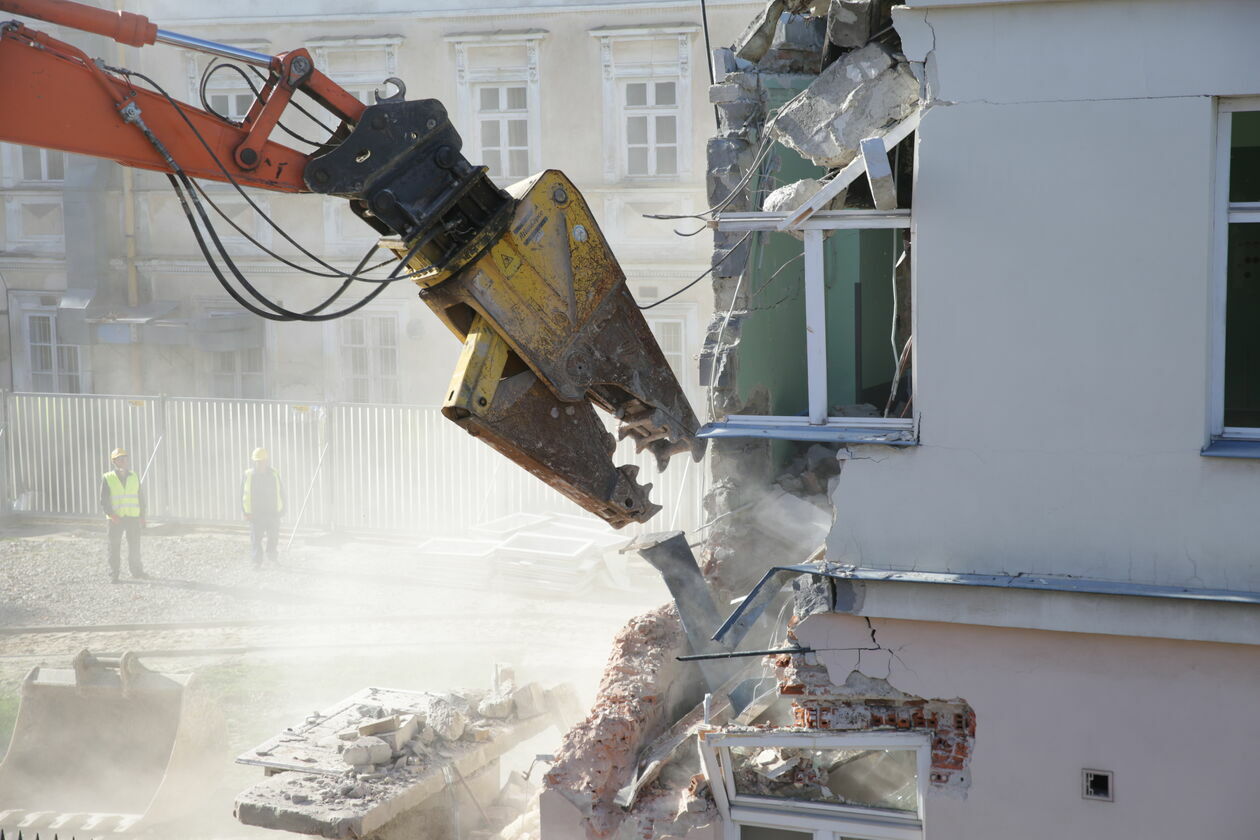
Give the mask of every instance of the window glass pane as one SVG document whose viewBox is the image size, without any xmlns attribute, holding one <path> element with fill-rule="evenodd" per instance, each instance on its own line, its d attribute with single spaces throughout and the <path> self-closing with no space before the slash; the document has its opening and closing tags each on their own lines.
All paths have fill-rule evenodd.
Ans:
<svg viewBox="0 0 1260 840">
<path fill-rule="evenodd" d="M 251 348 L 241 351 L 241 369 L 242 373 L 256 373 L 260 374 L 262 371 L 262 358 L 263 356 L 261 348 Z"/>
<path fill-rule="evenodd" d="M 1224 421 L 1226 426 L 1245 427 L 1260 427 L 1260 330 L 1256 326 L 1260 321 L 1260 223 L 1229 225 L 1227 265 L 1225 377 Z"/>
<path fill-rule="evenodd" d="M 44 315 L 34 315 L 29 318 L 30 339 L 32 343 L 48 344 L 52 342 L 52 316 Z"/>
<path fill-rule="evenodd" d="M 34 345 L 30 348 L 31 360 L 31 371 L 49 372 L 53 371 L 53 348 L 48 345 Z"/>
<path fill-rule="evenodd" d="M 397 351 L 393 348 L 381 348 L 377 351 L 378 355 L 378 375 L 386 377 L 392 377 L 397 375 Z"/>
<path fill-rule="evenodd" d="M 632 145 L 642 145 L 648 143 L 648 118 L 644 116 L 632 116 L 627 118 L 627 142 Z"/>
<path fill-rule="evenodd" d="M 81 377 L 77 373 L 73 374 L 64 374 L 59 377 L 60 385 L 60 393 L 75 394 L 82 392 L 82 386 Z"/>
<path fill-rule="evenodd" d="M 79 362 L 78 347 L 72 345 L 66 346 L 57 346 L 57 360 L 59 372 L 65 374 L 77 374 L 79 370 Z"/>
<path fill-rule="evenodd" d="M 659 144 L 666 144 L 671 145 L 677 143 L 676 117 L 672 116 L 656 116 L 655 121 L 656 136 L 655 141 Z"/>
<path fill-rule="evenodd" d="M 501 146 L 501 135 L 500 124 L 498 120 L 483 120 L 481 123 L 481 138 L 483 148 L 496 148 Z"/>
<path fill-rule="evenodd" d="M 749 746 L 729 748 L 736 794 L 846 806 L 854 806 L 917 813 L 917 764 L 915 750 L 847 749 L 805 749 Z"/>
<path fill-rule="evenodd" d="M 499 151 L 484 151 L 482 162 L 488 169 L 490 177 L 499 177 L 504 175 L 502 167 L 501 156 Z"/>
<path fill-rule="evenodd" d="M 509 153 L 509 162 L 510 166 L 507 174 L 514 177 L 523 177 L 529 174 L 528 152 L 524 150 L 516 150 Z"/>
<path fill-rule="evenodd" d="M 812 840 L 813 834 L 809 832 L 797 831 L 786 829 L 757 826 L 741 825 L 740 830 L 740 840 Z"/>
<path fill-rule="evenodd" d="M 497 87 L 484 87 L 480 89 L 479 97 L 480 99 L 480 110 L 485 111 L 495 111 L 499 110 L 499 104 L 500 92 Z"/>
<path fill-rule="evenodd" d="M 677 173 L 677 149 L 674 147 L 662 147 L 657 149 L 657 164 L 655 174 L 662 175 L 672 175 Z"/>
<path fill-rule="evenodd" d="M 526 91 L 525 87 L 509 87 L 507 90 L 507 108 L 513 110 L 524 110 L 526 107 Z"/>
<path fill-rule="evenodd" d="M 383 380 L 381 383 L 379 401 L 385 403 L 396 403 L 399 401 L 398 390 L 398 384 L 396 380 Z"/>
<path fill-rule="evenodd" d="M 655 104 L 659 106 L 676 104 L 676 83 L 672 82 L 657 82 L 655 85 Z"/>
<path fill-rule="evenodd" d="M 1229 201 L 1234 202 L 1249 202 L 1260 201 L 1260 112 L 1237 112 L 1232 115 Z"/>
<path fill-rule="evenodd" d="M 368 381 L 365 379 L 352 379 L 350 385 L 350 402 L 370 402 L 370 397 Z"/>
<path fill-rule="evenodd" d="M 395 346 L 397 342 L 396 329 L 396 319 L 392 317 L 376 317 L 372 319 L 374 323 L 373 338 L 374 343 L 378 346 Z"/>
<path fill-rule="evenodd" d="M 253 102 L 253 98 L 252 94 L 236 94 L 233 99 L 234 105 L 232 115 L 238 119 L 244 119 L 248 114 Z"/>
<path fill-rule="evenodd" d="M 647 83 L 628 83 L 626 86 L 626 103 L 628 107 L 645 106 L 647 103 Z"/>
<path fill-rule="evenodd" d="M 210 94 L 207 98 L 211 109 L 217 114 L 221 116 L 228 117 L 232 116 L 232 109 L 230 103 L 230 97 L 226 94 Z"/>
<path fill-rule="evenodd" d="M 527 121 L 522 119 L 514 119 L 508 121 L 508 145 L 512 147 L 522 148 L 528 146 L 528 140 Z"/>
<path fill-rule="evenodd" d="M 43 180 L 43 172 L 41 151 L 38 147 L 23 146 L 21 150 L 21 156 L 22 176 L 23 180 L 34 181 Z"/>
<path fill-rule="evenodd" d="M 346 358 L 348 371 L 351 376 L 356 377 L 360 377 L 368 375 L 369 371 L 368 364 L 368 352 L 367 348 L 361 347 L 353 347 L 348 349 Z"/>
<path fill-rule="evenodd" d="M 43 373 L 33 372 L 32 377 L 32 390 L 38 392 L 56 392 L 56 375 L 49 373 Z"/>
<path fill-rule="evenodd" d="M 645 175 L 649 174 L 647 165 L 648 155 L 648 149 L 645 147 L 637 147 L 628 149 L 627 170 L 628 175 Z"/>
<path fill-rule="evenodd" d="M 364 344 L 364 323 L 362 318 L 349 318 L 342 321 L 343 329 L 344 342 L 350 344 Z"/>
<path fill-rule="evenodd" d="M 64 180 L 64 169 L 65 155 L 58 151 L 46 150 L 45 155 L 47 166 L 47 179 L 57 181 Z"/>
</svg>

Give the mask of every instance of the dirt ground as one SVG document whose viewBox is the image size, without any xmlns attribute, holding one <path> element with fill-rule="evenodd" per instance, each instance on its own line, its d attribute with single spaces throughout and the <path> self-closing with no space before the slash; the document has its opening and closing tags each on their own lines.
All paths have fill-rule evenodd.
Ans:
<svg viewBox="0 0 1260 840">
<path fill-rule="evenodd" d="M 151 579 L 109 583 L 102 524 L 59 522 L 0 526 L 0 751 L 6 748 L 16 715 L 21 681 L 35 664 L 63 667 L 83 648 L 107 655 L 136 650 L 151 669 L 196 672 L 227 718 L 230 742 L 223 756 L 222 775 L 199 802 L 189 802 L 187 823 L 163 835 L 218 840 L 295 836 L 238 825 L 230 814 L 235 793 L 262 778 L 261 770 L 234 764 L 234 756 L 365 686 L 439 690 L 489 686 L 495 663 L 512 665 L 519 681 L 572 682 L 584 704 L 591 700 L 614 633 L 631 617 L 669 599 L 663 586 L 650 581 L 627 590 L 598 578 L 581 594 L 564 596 L 497 585 L 494 575 L 483 570 L 464 572 L 420 558 L 416 538 L 387 540 L 299 538 L 275 565 L 253 568 L 244 531 L 151 527 L 143 538 L 143 560 Z M 0 811 L 21 803 L 6 803 L 0 790 Z"/>
</svg>

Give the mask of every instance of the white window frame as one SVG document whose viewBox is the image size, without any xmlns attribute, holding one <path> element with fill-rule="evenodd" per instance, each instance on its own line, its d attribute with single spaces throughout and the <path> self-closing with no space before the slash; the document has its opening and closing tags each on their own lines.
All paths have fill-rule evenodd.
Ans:
<svg viewBox="0 0 1260 840">
<path fill-rule="evenodd" d="M 691 398 L 695 397 L 697 375 L 696 368 L 696 357 L 700 348 L 698 337 L 698 306 L 695 302 L 681 301 L 669 301 L 642 311 L 651 331 L 653 323 L 662 321 L 677 322 L 682 325 L 682 352 L 683 356 L 681 369 L 675 372 L 683 391 Z M 645 301 L 643 305 L 651 305 L 653 301 Z"/>
<path fill-rule="evenodd" d="M 1209 435 L 1214 440 L 1260 442 L 1260 428 L 1224 426 L 1227 289 L 1229 227 L 1233 223 L 1260 223 L 1260 202 L 1229 202 L 1229 189 L 1232 122 L 1232 114 L 1236 112 L 1260 111 L 1260 97 L 1218 99 L 1216 162 L 1214 193 L 1213 260 L 1212 270 L 1211 311 L 1212 322 L 1209 382 Z"/>
<path fill-rule="evenodd" d="M 692 174 L 692 107 L 691 54 L 694 38 L 700 27 L 693 25 L 622 27 L 599 27 L 588 32 L 599 42 L 603 82 L 603 121 L 604 177 L 609 184 L 621 181 L 646 182 L 673 182 L 687 179 Z M 677 81 L 677 134 L 678 146 L 677 173 L 668 175 L 627 175 L 626 111 L 624 101 L 624 86 L 627 81 Z M 677 46 L 675 58 L 668 61 L 644 62 L 616 62 L 614 55 L 614 44 L 628 41 L 675 41 Z"/>
<path fill-rule="evenodd" d="M 32 391 L 34 383 L 31 354 L 30 316 L 42 315 L 51 317 L 52 328 L 54 380 L 58 380 L 61 375 L 56 369 L 58 363 L 56 347 L 76 347 L 78 356 L 79 368 L 80 394 L 92 394 L 93 390 L 89 347 L 81 344 L 63 343 L 58 341 L 57 328 L 58 303 L 45 302 L 50 299 L 60 301 L 60 292 L 12 291 L 8 302 L 10 334 L 17 338 L 17 346 L 11 363 L 13 388 L 18 391 Z M 53 393 L 75 393 L 61 391 L 59 386 Z"/>
<path fill-rule="evenodd" d="M 741 825 L 785 828 L 813 833 L 814 840 L 839 840 L 843 837 L 855 840 L 923 840 L 924 800 L 930 773 L 930 740 L 926 734 L 889 731 L 859 732 L 715 732 L 701 733 L 698 743 L 702 766 L 723 822 L 724 840 L 739 840 Z M 887 810 L 742 795 L 736 792 L 729 754 L 730 746 L 753 747 L 779 747 L 801 749 L 878 749 L 915 751 L 917 766 L 918 810 L 914 817 Z"/>
<path fill-rule="evenodd" d="M 888 130 L 880 142 L 864 141 L 862 153 L 832 178 L 814 197 L 800 207 L 788 212 L 732 212 L 719 214 L 718 230 L 750 233 L 784 231 L 800 232 L 803 242 L 807 386 L 808 408 L 806 417 L 747 415 L 729 415 L 724 421 L 708 423 L 700 430 L 699 437 L 759 437 L 784 440 L 895 445 L 917 445 L 916 418 L 861 418 L 828 416 L 824 239 L 830 230 L 913 229 L 911 210 L 821 210 L 859 177 L 868 172 L 867 152 L 878 153 L 882 160 L 873 158 L 869 165 L 873 172 L 887 172 L 887 150 L 896 146 L 919 126 L 918 110 Z M 721 346 L 714 348 L 714 365 L 720 363 Z M 912 348 L 911 370 L 917 369 L 912 357 L 918 348 Z"/>
<path fill-rule="evenodd" d="M 370 345 L 368 354 L 369 374 L 366 378 L 368 383 L 369 397 L 366 404 L 398 405 L 403 403 L 402 357 L 404 338 L 401 307 L 377 306 L 367 306 L 349 315 L 328 322 L 325 333 L 325 346 L 327 355 L 335 360 L 336 380 L 327 384 L 326 390 L 328 399 L 343 402 L 350 402 L 349 377 L 344 360 L 342 333 L 347 319 L 356 318 L 389 317 L 395 321 L 396 351 L 398 355 L 395 374 L 391 378 L 395 380 L 396 399 L 389 401 L 382 399 L 381 384 L 383 379 L 377 370 Z"/>
<path fill-rule="evenodd" d="M 446 36 L 444 40 L 452 45 L 455 55 L 456 77 L 456 122 L 469 141 L 464 154 L 475 164 L 482 163 L 474 157 L 481 155 L 482 142 L 480 132 L 478 89 L 483 86 L 525 86 L 526 102 L 528 175 L 541 170 L 541 88 L 539 74 L 539 46 L 549 33 L 541 28 L 515 31 L 502 31 L 491 33 L 458 33 Z M 523 46 L 525 53 L 525 64 L 501 67 L 476 67 L 473 59 L 478 49 Z M 514 176 L 494 179 L 501 185 L 518 180 Z"/>
<path fill-rule="evenodd" d="M 18 247 L 30 252 L 45 253 L 60 253 L 64 248 L 64 204 L 62 195 L 65 169 L 69 166 L 69 155 L 55 150 L 39 149 L 42 169 L 46 170 L 48 154 L 61 154 L 63 161 L 63 179 L 29 179 L 25 177 L 22 158 L 24 146 L 6 143 L 0 145 L 0 186 L 4 187 L 5 222 L 4 239 L 8 247 Z M 34 204 L 56 206 L 62 215 L 63 233 L 59 235 L 31 235 L 22 228 L 21 220 L 24 207 Z"/>
<path fill-rule="evenodd" d="M 384 84 L 386 78 L 398 76 L 398 49 L 403 40 L 402 36 L 381 36 L 376 37 L 315 39 L 308 42 L 316 67 L 327 74 L 334 81 L 366 104 L 374 104 L 373 92 L 379 90 L 385 95 Z M 352 52 L 362 50 L 379 50 L 381 61 L 379 68 L 351 73 L 328 73 L 329 60 L 336 52 Z"/>
<path fill-rule="evenodd" d="M 209 57 L 202 53 L 184 51 L 185 69 L 189 92 L 187 101 L 195 104 L 200 108 L 200 84 L 203 71 L 211 62 L 224 63 L 224 59 Z M 216 94 L 245 94 L 253 98 L 253 93 L 243 79 L 235 71 L 218 71 L 207 84 L 207 95 Z M 233 41 L 234 46 L 264 54 L 270 54 L 270 44 L 267 40 L 251 39 Z M 265 82 L 253 75 L 251 69 L 236 63 L 251 79 L 257 89 L 261 90 Z"/>
</svg>

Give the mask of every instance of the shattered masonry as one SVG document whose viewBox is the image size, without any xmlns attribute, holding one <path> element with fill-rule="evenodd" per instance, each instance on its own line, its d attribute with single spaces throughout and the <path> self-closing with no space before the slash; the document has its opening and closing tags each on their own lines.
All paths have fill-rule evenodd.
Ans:
<svg viewBox="0 0 1260 840">
<path fill-rule="evenodd" d="M 843 685 L 833 684 L 824 665 L 806 663 L 805 655 L 785 655 L 767 658 L 772 661 L 780 695 L 790 698 L 794 726 L 801 729 L 832 731 L 864 731 L 886 729 L 924 733 L 931 737 L 931 762 L 929 782 L 933 789 L 944 792 L 965 792 L 970 786 L 969 766 L 976 733 L 976 715 L 964 700 L 928 700 L 901 692 L 882 679 L 869 677 L 856 670 L 851 672 Z"/>
</svg>

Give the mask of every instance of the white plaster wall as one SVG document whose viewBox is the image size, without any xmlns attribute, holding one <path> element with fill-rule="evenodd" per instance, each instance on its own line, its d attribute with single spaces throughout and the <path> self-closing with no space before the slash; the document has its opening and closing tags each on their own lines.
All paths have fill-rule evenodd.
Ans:
<svg viewBox="0 0 1260 840">
<path fill-rule="evenodd" d="M 1207 94 L 1260 91 L 1256 51 L 1229 49 L 1235 30 L 1259 31 L 1260 5 L 1221 1 L 1181 4 L 1158 2 L 1029 3 L 997 8 L 936 9 L 898 13 L 910 58 L 927 58 L 940 98 L 925 115 L 919 135 L 914 215 L 915 387 L 922 446 L 894 452 L 865 449 L 847 464 L 834 493 L 838 516 L 828 544 L 831 557 L 865 565 L 991 573 L 1031 571 L 1204 587 L 1260 589 L 1260 570 L 1250 562 L 1260 538 L 1260 463 L 1204 458 L 1198 453 L 1207 440 L 1215 103 Z"/>
<path fill-rule="evenodd" d="M 896 688 L 928 699 L 965 699 L 977 714 L 970 787 L 965 800 L 929 793 L 925 810 L 926 840 L 1060 840 L 1064 838 L 1192 838 L 1228 840 L 1254 836 L 1260 813 L 1251 770 L 1260 728 L 1247 700 L 1260 688 L 1260 651 L 1257 647 L 1017 630 L 877 619 L 873 623 L 877 642 L 897 654 L 862 652 L 859 669 L 868 676 L 887 678 Z M 869 646 L 872 631 L 861 617 L 825 613 L 805 620 L 796 630 L 802 644 L 815 648 L 834 682 L 841 683 L 859 664 L 858 653 L 837 649 Z M 1114 771 L 1114 803 L 1081 799 L 1082 768 Z"/>
</svg>

